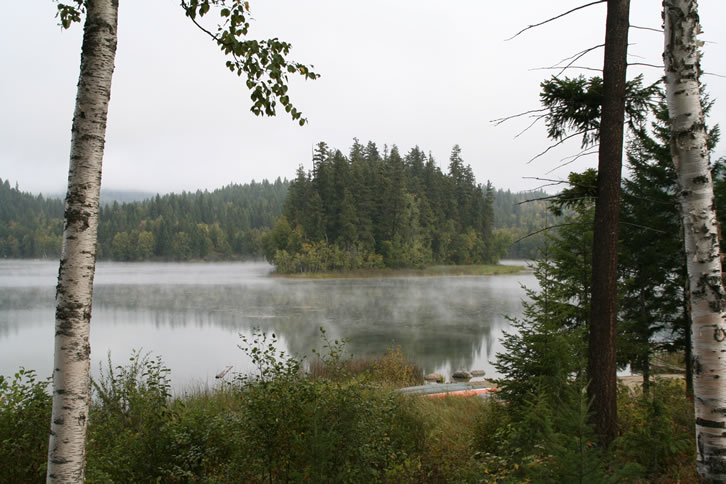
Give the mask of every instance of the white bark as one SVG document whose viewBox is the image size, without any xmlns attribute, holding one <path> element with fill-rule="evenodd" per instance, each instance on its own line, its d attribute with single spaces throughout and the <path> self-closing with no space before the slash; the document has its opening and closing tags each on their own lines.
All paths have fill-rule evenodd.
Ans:
<svg viewBox="0 0 726 484">
<path fill-rule="evenodd" d="M 95 267 L 101 175 L 107 117 L 117 40 L 117 22 L 118 0 L 87 0 L 77 97 L 73 119 L 68 188 L 65 205 L 65 223 L 56 297 L 55 349 L 53 380 L 53 405 L 48 456 L 47 482 L 84 482 L 84 474 L 87 420 L 90 397 L 90 328 L 93 282 Z"/>
<path fill-rule="evenodd" d="M 671 126 L 671 151 L 678 177 L 690 292 L 693 346 L 694 401 L 696 418 L 697 462 L 699 475 L 712 482 L 726 482 L 726 383 L 723 379 L 726 375 L 726 346 L 725 297 L 722 279 L 719 243 L 706 130 L 700 95 L 699 67 L 700 44 L 696 36 L 700 33 L 697 0 L 664 0 L 665 39 L 664 60 L 666 75 L 666 90 Z"/>
</svg>

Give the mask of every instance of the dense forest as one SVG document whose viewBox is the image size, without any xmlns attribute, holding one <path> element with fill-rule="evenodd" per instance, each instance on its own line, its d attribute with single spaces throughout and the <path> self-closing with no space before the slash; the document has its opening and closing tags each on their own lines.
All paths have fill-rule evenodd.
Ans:
<svg viewBox="0 0 726 484">
<path fill-rule="evenodd" d="M 261 257 L 261 240 L 263 233 L 271 227 L 281 212 L 290 183 L 279 179 L 274 182 L 253 182 L 243 185 L 231 185 L 209 192 L 158 195 L 145 201 L 121 204 L 114 202 L 101 208 L 99 234 L 99 254 L 101 258 L 123 261 L 155 260 L 225 259 Z M 9 181 L 0 182 L 0 257 L 27 258 L 59 257 L 62 231 L 63 204 L 61 200 L 33 196 L 10 186 Z"/>
<path fill-rule="evenodd" d="M 432 158 L 416 146 L 403 157 L 395 145 L 380 152 L 375 143 L 369 142 L 364 146 L 355 139 L 348 156 L 324 143 L 318 143 L 314 154 L 312 171 L 307 172 L 301 166 L 291 184 L 283 215 L 264 241 L 265 257 L 275 263 L 279 272 L 308 272 L 387 267 L 391 268 L 422 267 L 433 264 L 473 264 L 494 263 L 506 254 L 510 239 L 507 232 L 494 230 L 494 189 L 490 183 L 485 186 L 477 184 L 471 167 L 462 160 L 460 147 L 454 146 L 449 161 L 447 173 L 443 173 Z"/>
<path fill-rule="evenodd" d="M 63 222 L 63 202 L 59 199 L 45 198 L 41 195 L 36 196 L 21 192 L 18 186 L 12 187 L 9 181 L 0 179 L 0 257 L 9 258 L 35 258 L 58 257 L 60 253 Z"/>
<path fill-rule="evenodd" d="M 100 257 L 123 261 L 155 258 L 171 260 L 249 258 L 260 256 L 260 239 L 265 230 L 273 225 L 282 209 L 289 183 L 278 178 L 273 184 L 266 181 L 241 185 L 232 185 L 210 192 L 183 193 L 155 197 L 142 203 L 119 204 L 115 203 L 102 209 L 99 231 Z"/>
<path fill-rule="evenodd" d="M 356 143 L 351 150 L 352 159 L 326 148 L 326 155 L 318 150 L 313 174 L 300 169 L 296 180 L 261 181 L 243 185 L 232 184 L 217 190 L 150 196 L 146 200 L 120 202 L 136 195 L 123 192 L 103 193 L 99 234 L 99 257 L 121 261 L 162 260 L 213 260 L 268 257 L 273 262 L 276 250 L 290 247 L 278 247 L 282 238 L 310 254 L 313 248 L 329 250 L 338 260 L 358 260 L 357 266 L 418 266 L 430 263 L 468 263 L 492 261 L 505 255 L 515 258 L 533 258 L 544 242 L 544 233 L 536 233 L 553 220 L 541 191 L 519 193 L 475 185 L 471 167 L 463 165 L 457 148 L 449 169 L 457 173 L 458 183 L 451 174 L 444 174 L 430 157 L 416 147 L 402 159 L 395 147 L 381 157 L 373 142 L 364 147 Z M 54 258 L 60 255 L 63 209 L 63 200 L 23 192 L 7 180 L 0 179 L 0 258 Z M 355 258 L 346 259 L 345 253 L 354 246 Z M 370 164 L 365 157 L 369 149 L 373 155 Z M 336 186 L 334 180 L 350 185 Z M 310 207 L 321 210 L 316 215 Z"/>
<path fill-rule="evenodd" d="M 506 230 L 510 235 L 512 240 L 507 253 L 507 258 L 518 259 L 535 259 L 546 242 L 546 228 L 555 225 L 558 218 L 549 211 L 549 200 L 552 196 L 540 189 L 523 192 L 513 192 L 509 190 L 497 189 L 494 199 L 494 228 Z"/>
</svg>

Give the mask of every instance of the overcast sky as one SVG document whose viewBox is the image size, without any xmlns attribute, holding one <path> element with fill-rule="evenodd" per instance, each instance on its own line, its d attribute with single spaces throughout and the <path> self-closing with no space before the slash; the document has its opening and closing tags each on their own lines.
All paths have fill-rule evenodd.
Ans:
<svg viewBox="0 0 726 484">
<path fill-rule="evenodd" d="M 489 121 L 538 107 L 539 83 L 554 72 L 534 69 L 553 65 L 579 51 L 603 42 L 606 7 L 599 4 L 505 41 L 522 28 L 582 4 L 585 0 L 436 1 L 422 0 L 288 0 L 250 1 L 254 18 L 250 38 L 276 36 L 293 44 L 292 59 L 315 66 L 322 77 L 315 81 L 293 80 L 290 98 L 310 121 L 302 129 L 283 112 L 276 118 L 258 118 L 249 112 L 249 94 L 243 82 L 225 68 L 223 55 L 213 43 L 186 19 L 176 0 L 121 0 L 118 48 L 111 100 L 103 174 L 103 187 L 159 192 L 218 188 L 226 184 L 293 176 L 300 163 L 310 169 L 312 147 L 321 140 L 347 154 L 353 138 L 396 146 L 404 154 L 417 144 L 446 169 L 452 145 L 460 144 L 464 161 L 472 166 L 479 183 L 490 179 L 497 188 L 525 190 L 541 184 L 525 177 L 565 178 L 570 170 L 580 170 L 595 163 L 595 156 L 548 173 L 579 148 L 577 144 L 562 147 L 528 165 L 528 160 L 548 146 L 542 124 L 515 138 L 530 122 L 524 118 L 496 127 Z M 65 191 L 71 124 L 80 56 L 81 26 L 65 32 L 58 27 L 52 0 L 24 0 L 0 18 L 0 179 L 18 182 L 22 191 L 53 193 Z M 705 72 L 726 76 L 726 1 L 700 0 L 705 45 L 702 66 Z M 660 65 L 663 40 L 661 33 L 630 29 L 630 61 Z M 661 28 L 661 0 L 632 0 L 631 25 Z M 710 122 L 726 125 L 726 77 L 703 76 L 716 103 Z M 656 81 L 663 69 L 631 66 L 629 78 L 643 71 L 648 81 Z M 601 48 L 576 64 L 602 68 Z M 726 155 L 722 142 L 715 156 Z"/>
</svg>

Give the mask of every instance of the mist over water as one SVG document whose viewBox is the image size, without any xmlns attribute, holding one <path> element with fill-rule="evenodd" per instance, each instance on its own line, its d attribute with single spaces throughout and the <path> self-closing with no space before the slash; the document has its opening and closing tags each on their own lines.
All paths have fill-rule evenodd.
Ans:
<svg viewBox="0 0 726 484">
<path fill-rule="evenodd" d="M 294 355 L 311 355 L 312 348 L 321 348 L 320 328 L 324 327 L 330 339 L 347 339 L 347 353 L 357 357 L 376 357 L 399 345 L 406 357 L 418 363 L 426 373 L 437 371 L 447 376 L 457 369 L 484 369 L 489 377 L 495 373 L 489 362 L 501 348 L 498 339 L 509 324 L 505 316 L 520 316 L 523 293 L 521 284 L 536 288 L 536 281 L 531 274 L 477 277 L 403 277 L 372 279 L 309 280 L 269 277 L 272 266 L 262 263 L 101 263 L 96 268 L 91 339 L 94 373 L 110 351 L 114 364 L 124 364 L 135 348 L 161 356 L 170 369 L 174 387 L 214 384 L 214 375 L 227 365 L 233 365 L 233 372 L 248 372 L 252 366 L 238 347 L 240 334 L 250 335 L 254 328 L 277 334 L 282 349 Z M 0 374 L 12 374 L 21 366 L 37 370 L 42 377 L 51 373 L 54 325 L 54 292 L 57 270 L 56 261 L 0 261 Z"/>
</svg>

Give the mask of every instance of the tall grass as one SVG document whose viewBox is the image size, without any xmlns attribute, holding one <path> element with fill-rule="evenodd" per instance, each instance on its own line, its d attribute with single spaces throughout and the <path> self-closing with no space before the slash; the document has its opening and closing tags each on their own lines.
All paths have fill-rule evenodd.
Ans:
<svg viewBox="0 0 726 484">
<path fill-rule="evenodd" d="M 597 482 L 610 482 L 626 475 L 630 482 L 696 482 L 692 413 L 681 382 L 655 382 L 649 394 L 621 391 L 619 405 L 621 436 L 610 453 L 580 455 L 576 443 L 583 442 L 582 425 L 576 424 L 587 412 L 586 406 L 564 411 L 573 418 L 564 427 L 544 401 L 533 401 L 528 416 L 495 399 L 457 398 L 430 399 L 396 394 L 392 387 L 417 383 L 421 372 L 406 361 L 398 348 L 376 361 L 355 362 L 342 358 L 343 344 L 329 341 L 327 351 L 319 357 L 319 371 L 312 376 L 304 374 L 302 362 L 276 351 L 274 337 L 257 334 L 241 345 L 259 368 L 256 374 L 239 376 L 215 389 L 201 388 L 176 397 L 170 396 L 169 372 L 160 359 L 137 353 L 124 365 L 113 366 L 109 360 L 95 384 L 89 419 L 87 482 L 227 483 L 232 482 L 554 482 L 583 463 L 599 471 Z M 32 372 L 21 371 L 12 379 L 0 379 L 0 482 L 43 482 L 51 402 L 46 390 L 47 380 L 38 380 Z M 539 426 L 537 434 L 551 436 L 551 442 L 537 442 L 530 427 Z"/>
</svg>

